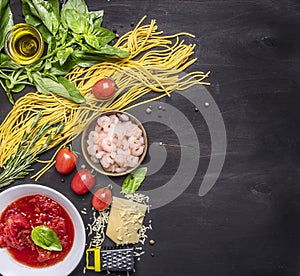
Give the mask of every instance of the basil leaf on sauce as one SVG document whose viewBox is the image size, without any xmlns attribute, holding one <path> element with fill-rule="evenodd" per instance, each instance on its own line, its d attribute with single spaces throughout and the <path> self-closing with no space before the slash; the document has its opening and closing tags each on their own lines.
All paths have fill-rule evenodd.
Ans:
<svg viewBox="0 0 300 276">
<path fill-rule="evenodd" d="M 62 246 L 59 239 L 54 231 L 50 228 L 44 225 L 41 225 L 34 228 L 33 229 L 31 233 L 31 238 L 36 245 L 46 250 L 53 251 L 62 251 Z"/>
<path fill-rule="evenodd" d="M 126 194 L 131 194 L 135 192 L 138 189 L 145 178 L 147 171 L 147 167 L 142 167 L 137 169 L 128 175 L 125 179 L 122 185 L 122 192 Z"/>
</svg>

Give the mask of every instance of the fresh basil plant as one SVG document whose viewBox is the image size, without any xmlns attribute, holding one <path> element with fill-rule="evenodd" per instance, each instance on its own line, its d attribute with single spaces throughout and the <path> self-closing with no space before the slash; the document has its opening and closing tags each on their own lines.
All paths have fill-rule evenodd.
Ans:
<svg viewBox="0 0 300 276">
<path fill-rule="evenodd" d="M 125 58 L 129 56 L 129 53 L 108 44 L 115 38 L 115 34 L 109 30 L 101 26 L 103 19 L 103 11 L 89 11 L 87 6 L 84 0 L 69 0 L 62 7 L 57 0 L 22 0 L 22 10 L 26 23 L 33 25 L 39 30 L 47 47 L 45 54 L 40 60 L 33 64 L 22 66 L 9 59 L 5 53 L 0 53 L 0 78 L 5 81 L 0 80 L 0 84 L 6 92 L 7 96 L 11 103 L 15 103 L 11 94 L 22 91 L 26 85 L 31 85 L 35 86 L 38 92 L 47 94 L 52 93 L 56 94 L 80 104 L 86 101 L 85 99 L 74 85 L 68 80 L 64 76 L 76 66 L 88 67 L 101 62 L 117 58 Z M 13 24 L 13 16 L 9 6 L 8 0 L 0 0 L 0 51 L 3 50 L 5 33 Z"/>
</svg>

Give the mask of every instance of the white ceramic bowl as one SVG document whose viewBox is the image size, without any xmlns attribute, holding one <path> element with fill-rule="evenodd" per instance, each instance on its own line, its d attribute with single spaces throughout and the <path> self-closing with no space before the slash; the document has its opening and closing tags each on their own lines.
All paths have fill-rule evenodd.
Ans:
<svg viewBox="0 0 300 276">
<path fill-rule="evenodd" d="M 20 263 L 13 259 L 5 248 L 0 249 L 0 258 L 1 262 L 0 267 L 0 273 L 4 276 L 37 276 L 69 275 L 76 267 L 80 261 L 84 253 L 86 240 L 85 229 L 81 216 L 70 200 L 56 190 L 45 186 L 34 184 L 23 184 L 6 189 L 0 193 L 0 213 L 11 203 L 21 197 L 29 195 L 42 194 L 51 198 L 56 201 L 62 206 L 64 207 L 72 220 L 75 232 L 73 245 L 70 251 L 63 261 L 51 266 L 44 268 L 31 268 Z"/>
</svg>

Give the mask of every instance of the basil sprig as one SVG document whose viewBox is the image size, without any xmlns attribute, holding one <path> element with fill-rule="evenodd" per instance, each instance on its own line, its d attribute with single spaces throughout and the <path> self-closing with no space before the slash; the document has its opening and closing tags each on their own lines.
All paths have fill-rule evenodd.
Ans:
<svg viewBox="0 0 300 276">
<path fill-rule="evenodd" d="M 44 225 L 41 225 L 34 228 L 33 229 L 31 233 L 31 238 L 34 243 L 35 244 L 40 247 L 46 250 L 53 251 L 62 251 L 62 246 L 59 239 L 54 231 L 50 228 Z"/>
<path fill-rule="evenodd" d="M 122 187 L 122 193 L 129 194 L 131 194 L 138 190 L 138 189 L 145 178 L 147 173 L 147 167 L 142 167 L 137 169 L 128 175 L 123 182 Z"/>
</svg>

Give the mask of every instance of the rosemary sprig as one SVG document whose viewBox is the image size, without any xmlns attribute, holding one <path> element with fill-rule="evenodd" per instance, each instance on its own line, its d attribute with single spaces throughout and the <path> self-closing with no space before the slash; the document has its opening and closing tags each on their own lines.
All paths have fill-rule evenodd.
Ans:
<svg viewBox="0 0 300 276">
<path fill-rule="evenodd" d="M 48 147 L 55 138 L 62 130 L 64 126 L 64 122 L 61 122 L 56 129 L 55 133 L 53 135 L 49 130 L 54 127 L 47 122 L 43 125 L 34 131 L 42 115 L 40 111 L 36 116 L 28 131 L 24 131 L 22 138 L 18 146 L 16 151 L 8 160 L 0 175 L 0 189 L 13 183 L 15 180 L 24 178 L 27 175 L 32 171 L 31 165 L 37 161 L 39 155 L 46 151 L 47 151 Z M 42 146 L 38 148 L 35 148 L 36 143 L 45 136 L 48 135 L 46 140 Z"/>
</svg>

